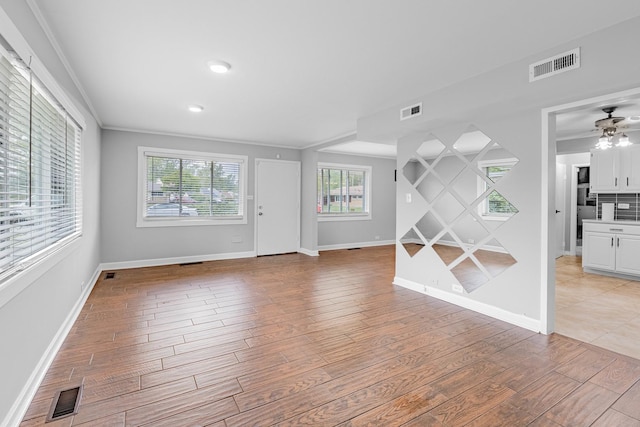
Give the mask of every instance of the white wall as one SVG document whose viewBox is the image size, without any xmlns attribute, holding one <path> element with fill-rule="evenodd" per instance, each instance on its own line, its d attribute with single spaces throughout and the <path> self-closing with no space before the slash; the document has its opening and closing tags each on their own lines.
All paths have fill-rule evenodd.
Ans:
<svg viewBox="0 0 640 427">
<path fill-rule="evenodd" d="M 282 160 L 300 161 L 300 151 L 256 145 L 221 142 L 201 139 L 109 130 L 102 130 L 101 178 L 101 196 L 102 224 L 101 237 L 102 260 L 106 265 L 118 266 L 154 264 L 153 260 L 162 260 L 195 257 L 216 258 L 254 252 L 254 219 L 255 209 L 254 200 L 247 200 L 247 224 L 236 225 L 136 228 L 137 190 L 137 146 L 143 146 L 225 154 L 248 155 L 248 195 L 254 195 L 255 177 L 255 158 L 275 159 L 278 154 Z M 234 244 L 233 239 L 242 241 Z"/>
<path fill-rule="evenodd" d="M 451 289 L 451 278 L 438 264 L 439 259 L 424 251 L 419 252 L 418 260 L 409 259 L 401 246 L 397 250 L 396 277 L 405 284 L 417 290 L 432 288 L 438 296 L 527 327 L 546 331 L 553 327 L 553 319 L 546 310 L 547 306 L 553 308 L 554 282 L 553 256 L 554 236 L 549 230 L 554 230 L 555 150 L 545 144 L 549 135 L 543 133 L 542 109 L 640 86 L 640 56 L 627 54 L 634 49 L 633 42 L 640 37 L 640 19 L 635 18 L 556 48 L 502 67 L 447 88 L 411 99 L 358 121 L 358 140 L 387 142 L 398 139 L 398 169 L 402 167 L 408 156 L 429 132 L 450 144 L 468 125 L 474 125 L 498 142 L 519 158 L 520 162 L 510 175 L 509 188 L 505 188 L 505 194 L 520 211 L 514 218 L 499 228 L 503 244 L 519 262 L 485 286 L 467 295 L 454 294 Z M 581 46 L 582 67 L 578 69 L 532 83 L 528 83 L 528 65 L 536 61 L 568 50 Z M 421 216 L 424 207 L 417 203 L 406 206 L 403 193 L 414 191 L 404 179 L 398 182 L 397 208 L 398 226 L 395 234 L 399 237 Z M 401 122 L 397 116 L 402 106 L 423 102 L 423 115 Z M 616 67 L 611 67 L 606 58 L 617 58 Z M 554 136 L 555 122 L 552 117 L 549 128 Z"/>
<path fill-rule="evenodd" d="M 301 198 L 301 251 L 309 255 L 317 255 L 318 245 L 317 203 L 317 174 L 318 152 L 312 148 L 307 148 L 301 152 L 302 166 L 301 172 L 302 178 L 301 189 L 302 193 Z"/>
<path fill-rule="evenodd" d="M 322 221 L 318 222 L 318 246 L 320 250 L 324 249 L 354 247 L 369 245 L 374 245 L 381 242 L 395 241 L 395 183 L 394 178 L 396 163 L 394 159 L 389 159 L 357 156 L 319 152 L 318 157 L 318 162 L 322 162 L 355 165 L 372 166 L 371 184 L 372 190 L 370 197 L 371 205 L 371 220 Z"/>
<path fill-rule="evenodd" d="M 93 281 L 100 261 L 99 242 L 99 196 L 100 130 L 85 105 L 79 101 L 80 96 L 31 12 L 25 1 L 0 0 L 0 6 L 19 30 L 35 54 L 82 113 L 86 122 L 82 142 L 83 234 L 77 243 L 18 276 L 12 288 L 3 290 L 0 299 L 3 303 L 0 307 L 0 339 L 3 348 L 0 358 L 0 425 L 11 425 L 18 422 L 38 384 L 39 375 L 43 374 L 47 363 L 73 319 L 74 310 L 82 301 L 81 282 L 86 290 Z M 14 296 L 12 289 L 23 289 L 21 293 Z M 7 29 L 0 27 L 0 33 Z"/>
<path fill-rule="evenodd" d="M 539 206 L 540 190 L 538 182 L 531 179 L 537 172 L 540 161 L 540 152 L 536 137 L 540 123 L 539 114 L 533 111 L 524 116 L 495 120 L 481 120 L 457 126 L 431 130 L 428 134 L 418 133 L 398 140 L 398 169 L 402 168 L 429 135 L 434 135 L 449 149 L 470 124 L 476 127 L 521 161 L 499 182 L 500 193 L 519 209 L 518 213 L 494 230 L 494 236 L 507 251 L 516 259 L 517 263 L 493 279 L 486 285 L 459 298 L 466 298 L 485 305 L 497 307 L 517 317 L 536 319 L 539 312 L 539 290 L 537 286 L 525 286 L 529 282 L 538 284 L 540 280 L 539 261 L 540 242 L 539 233 Z M 452 293 L 452 284 L 458 284 L 457 280 L 431 248 L 427 246 L 411 258 L 402 247 L 398 245 L 396 255 L 396 282 L 417 289 L 424 289 L 425 284 L 437 293 Z M 428 206 L 418 191 L 404 176 L 398 180 L 397 207 L 398 211 L 397 236 L 402 236 L 427 212 Z M 411 203 L 406 203 L 406 194 L 411 194 Z M 519 134 L 517 141 L 511 136 L 515 133 Z"/>
</svg>

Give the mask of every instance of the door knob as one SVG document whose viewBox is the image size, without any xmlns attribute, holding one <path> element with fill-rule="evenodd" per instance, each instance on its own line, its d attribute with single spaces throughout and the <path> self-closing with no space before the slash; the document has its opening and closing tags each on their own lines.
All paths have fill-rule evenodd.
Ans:
<svg viewBox="0 0 640 427">
<path fill-rule="evenodd" d="M 263 212 L 259 212 L 258 215 L 261 216 L 263 215 Z"/>
<path fill-rule="evenodd" d="M 561 211 L 556 209 L 555 212 L 556 213 L 560 213 Z"/>
</svg>

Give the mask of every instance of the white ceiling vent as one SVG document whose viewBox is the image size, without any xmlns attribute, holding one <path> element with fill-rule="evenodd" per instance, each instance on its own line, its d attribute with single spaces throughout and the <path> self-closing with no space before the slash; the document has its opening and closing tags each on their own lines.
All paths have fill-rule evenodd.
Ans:
<svg viewBox="0 0 640 427">
<path fill-rule="evenodd" d="M 422 103 L 418 103 L 404 108 L 400 110 L 400 120 L 405 120 L 422 114 Z"/>
<path fill-rule="evenodd" d="M 569 51 L 537 62 L 529 66 L 529 81 L 531 82 L 551 76 L 580 67 L 580 47 Z"/>
</svg>

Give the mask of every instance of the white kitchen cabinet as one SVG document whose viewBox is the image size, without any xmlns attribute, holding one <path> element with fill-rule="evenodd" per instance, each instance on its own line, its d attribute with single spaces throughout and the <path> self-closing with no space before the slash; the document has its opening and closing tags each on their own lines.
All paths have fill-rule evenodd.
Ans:
<svg viewBox="0 0 640 427">
<path fill-rule="evenodd" d="M 616 271 L 628 274 L 640 275 L 640 236 L 616 235 Z"/>
<path fill-rule="evenodd" d="M 629 192 L 640 192 L 640 146 L 636 145 L 619 149 L 621 161 L 621 185 L 623 190 Z"/>
<path fill-rule="evenodd" d="M 612 149 L 602 150 L 595 149 L 591 150 L 590 169 L 590 193 L 613 192 L 619 191 L 620 158 L 617 149 Z"/>
<path fill-rule="evenodd" d="M 615 235 L 610 233 L 588 232 L 583 232 L 583 250 L 582 257 L 583 267 L 588 267 L 611 271 L 615 271 L 616 261 Z"/>
<path fill-rule="evenodd" d="M 590 176 L 590 190 L 592 193 L 623 192 L 631 193 L 640 192 L 640 146 L 635 145 L 627 147 L 616 147 L 605 150 L 591 149 Z"/>
<path fill-rule="evenodd" d="M 594 220 L 584 222 L 583 229 L 583 249 L 582 260 L 583 268 L 599 270 L 640 276 L 640 226 L 635 223 L 623 222 L 605 222 Z"/>
</svg>

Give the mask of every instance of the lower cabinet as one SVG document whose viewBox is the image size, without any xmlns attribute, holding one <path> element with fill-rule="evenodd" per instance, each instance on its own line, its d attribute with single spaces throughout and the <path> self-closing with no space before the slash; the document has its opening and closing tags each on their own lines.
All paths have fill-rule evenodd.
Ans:
<svg viewBox="0 0 640 427">
<path fill-rule="evenodd" d="M 616 271 L 623 272 L 623 273 L 640 275 L 640 236 L 636 236 L 618 235 L 617 238 L 616 259 Z"/>
<path fill-rule="evenodd" d="M 582 261 L 583 267 L 627 274 L 640 275 L 640 226 L 634 225 L 622 225 L 585 223 L 583 233 L 583 256 Z"/>
</svg>

